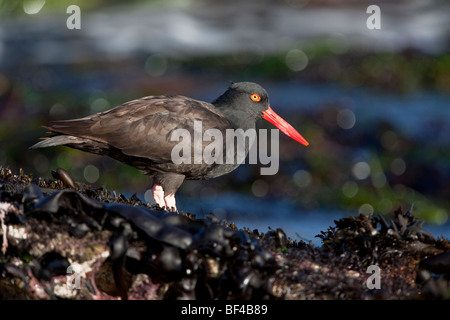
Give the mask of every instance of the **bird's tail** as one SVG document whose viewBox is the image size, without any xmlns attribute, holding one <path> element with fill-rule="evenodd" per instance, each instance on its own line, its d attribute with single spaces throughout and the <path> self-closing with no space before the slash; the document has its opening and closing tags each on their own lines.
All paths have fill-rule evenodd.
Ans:
<svg viewBox="0 0 450 320">
<path fill-rule="evenodd" d="M 61 135 L 56 135 L 58 136 L 43 138 L 45 139 L 37 143 L 30 147 L 29 148 L 29 149 L 33 149 L 51 147 L 63 145 L 81 143 L 80 138 L 74 137 L 75 136 Z"/>
</svg>

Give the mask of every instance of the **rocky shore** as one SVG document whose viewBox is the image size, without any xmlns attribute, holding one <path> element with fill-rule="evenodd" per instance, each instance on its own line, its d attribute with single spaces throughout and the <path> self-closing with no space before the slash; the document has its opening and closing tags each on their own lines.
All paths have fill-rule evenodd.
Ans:
<svg viewBox="0 0 450 320">
<path fill-rule="evenodd" d="M 341 219 L 318 235 L 324 243 L 319 247 L 287 238 L 283 230 L 265 230 L 237 229 L 233 222 L 221 221 L 211 214 L 199 220 L 194 213 L 170 213 L 144 203 L 134 196 L 127 199 L 122 195 L 105 189 L 74 182 L 61 170 L 55 171 L 53 179 L 40 178 L 0 167 L 0 299 L 74 299 L 78 300 L 141 299 L 149 300 L 170 299 L 276 299 L 280 300 L 315 299 L 349 300 L 354 299 L 450 299 L 450 244 L 447 239 L 433 235 L 422 228 L 422 222 L 415 217 L 412 208 L 408 211 L 396 210 L 389 218 L 378 215 L 362 215 Z"/>
</svg>

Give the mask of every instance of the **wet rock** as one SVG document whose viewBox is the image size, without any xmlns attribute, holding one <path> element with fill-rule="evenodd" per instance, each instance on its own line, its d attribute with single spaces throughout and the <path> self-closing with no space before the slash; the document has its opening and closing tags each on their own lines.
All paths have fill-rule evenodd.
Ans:
<svg viewBox="0 0 450 320">
<path fill-rule="evenodd" d="M 425 269 L 433 273 L 440 274 L 444 274 L 448 276 L 450 279 L 450 251 L 446 251 L 446 252 L 437 255 L 426 259 L 421 261 L 420 265 L 421 269 Z"/>
<path fill-rule="evenodd" d="M 287 237 L 283 230 L 279 228 L 275 229 L 277 230 L 271 230 L 266 233 L 263 238 L 263 240 L 266 244 L 275 249 L 279 249 L 286 248 L 288 241 Z"/>
<path fill-rule="evenodd" d="M 39 279 L 49 280 L 53 277 L 60 275 L 67 275 L 67 269 L 70 265 L 67 259 L 57 252 L 52 251 L 46 253 L 37 261 L 33 271 L 34 275 Z"/>
<path fill-rule="evenodd" d="M 239 231 L 233 223 L 228 224 L 211 215 L 201 219 L 191 214 L 180 215 L 151 208 L 145 205 L 136 197 L 125 198 L 110 192 L 103 188 L 93 189 L 78 183 L 78 190 L 69 190 L 61 182 L 30 177 L 23 173 L 16 175 L 0 167 L 0 191 L 2 199 L 11 208 L 3 219 L 2 237 L 7 238 L 8 246 L 0 261 L 0 297 L 7 299 L 277 299 L 410 299 L 446 298 L 445 293 L 450 288 L 448 278 L 436 278 L 435 273 L 448 274 L 448 255 L 450 244 L 446 239 L 436 238 L 421 227 L 422 223 L 409 211 L 396 211 L 391 218 L 361 215 L 337 220 L 334 225 L 319 235 L 323 242 L 321 248 L 288 239 L 282 229 L 269 229 L 265 234 L 245 228 Z M 367 268 L 370 264 L 382 268 L 381 290 L 370 290 L 365 284 L 368 277 Z M 77 284 L 78 289 L 72 289 L 67 283 Z"/>
<path fill-rule="evenodd" d="M 22 201 L 23 202 L 25 207 L 32 207 L 44 197 L 44 196 L 41 190 L 36 184 L 32 183 L 28 185 L 24 188 L 24 189 Z"/>
</svg>

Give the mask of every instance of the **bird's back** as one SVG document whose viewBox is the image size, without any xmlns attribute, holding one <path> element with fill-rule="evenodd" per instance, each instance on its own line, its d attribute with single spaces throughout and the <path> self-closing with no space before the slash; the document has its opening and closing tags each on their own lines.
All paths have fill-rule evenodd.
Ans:
<svg viewBox="0 0 450 320">
<path fill-rule="evenodd" d="M 194 153 L 191 152 L 191 163 L 175 165 L 172 160 L 172 150 L 180 141 L 172 141 L 171 137 L 175 130 L 180 129 L 188 130 L 191 139 L 194 135 L 194 121 L 201 121 L 201 138 L 207 129 L 218 129 L 225 137 L 226 129 L 232 129 L 230 122 L 211 104 L 182 96 L 150 96 L 128 102 L 106 111 L 82 118 L 70 120 L 54 121 L 43 127 L 56 135 L 40 142 L 30 148 L 37 148 L 64 145 L 92 153 L 106 155 L 131 165 L 149 174 L 155 171 L 177 172 L 186 175 L 186 179 L 202 179 L 208 177 L 208 173 L 214 168 L 216 164 L 206 165 L 194 165 Z M 202 151 L 210 142 L 202 140 Z"/>
</svg>

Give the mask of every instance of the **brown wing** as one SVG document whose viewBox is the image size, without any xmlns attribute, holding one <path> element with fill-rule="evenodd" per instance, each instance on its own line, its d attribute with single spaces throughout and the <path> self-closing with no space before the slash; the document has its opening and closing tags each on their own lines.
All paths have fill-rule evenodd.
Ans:
<svg viewBox="0 0 450 320">
<path fill-rule="evenodd" d="M 144 158 L 160 163 L 171 162 L 171 151 L 178 141 L 169 141 L 174 129 L 187 129 L 193 136 L 194 120 L 202 120 L 203 132 L 210 128 L 217 128 L 225 134 L 225 130 L 232 127 L 228 120 L 211 104 L 182 96 L 150 96 L 128 102 L 107 111 L 96 114 L 79 119 L 58 121 L 52 122 L 47 128 L 53 132 L 73 136 L 89 139 L 110 145 L 118 149 L 125 155 Z M 204 142 L 204 146 L 210 142 Z"/>
</svg>

